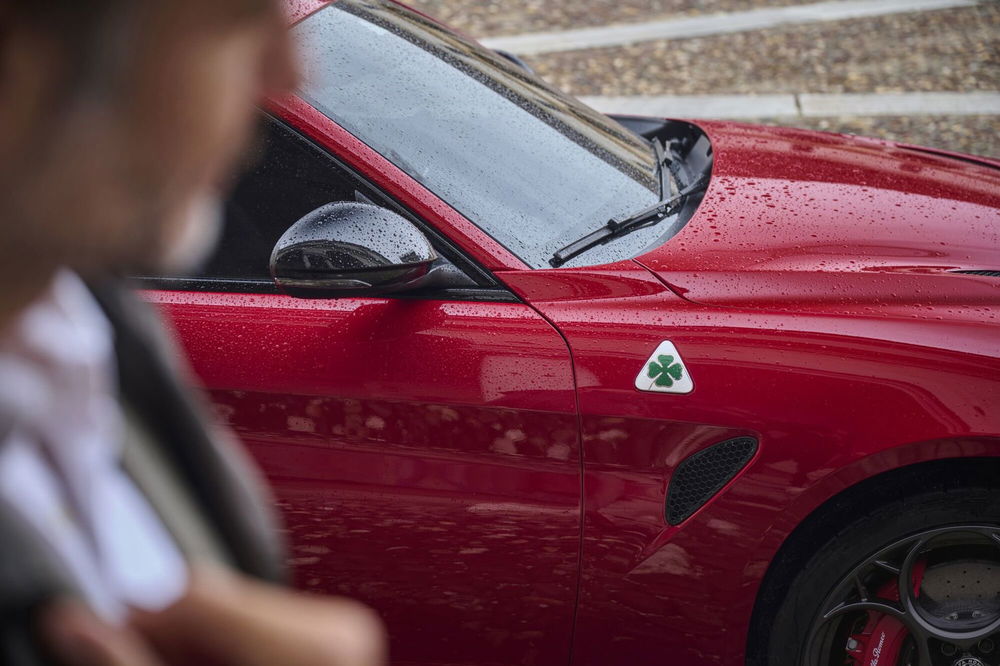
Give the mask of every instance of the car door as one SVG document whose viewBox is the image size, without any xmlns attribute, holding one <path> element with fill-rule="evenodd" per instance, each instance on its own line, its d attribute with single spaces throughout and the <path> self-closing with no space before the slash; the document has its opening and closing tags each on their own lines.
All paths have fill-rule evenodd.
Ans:
<svg viewBox="0 0 1000 666">
<path fill-rule="evenodd" d="M 220 418 L 231 426 L 262 466 L 273 487 L 289 533 L 296 582 L 307 590 L 352 596 L 374 607 L 388 624 L 394 663 L 433 664 L 566 663 L 571 639 L 579 555 L 581 461 L 571 362 L 566 343 L 546 320 L 493 281 L 429 227 L 434 246 L 479 284 L 473 288 L 392 298 L 298 299 L 276 293 L 268 277 L 268 258 L 274 242 L 297 219 L 319 206 L 336 200 L 368 200 L 406 212 L 355 173 L 280 122 L 269 118 L 257 166 L 241 181 L 227 207 L 227 227 L 219 251 L 200 277 L 155 279 L 146 295 L 167 313 Z"/>
</svg>

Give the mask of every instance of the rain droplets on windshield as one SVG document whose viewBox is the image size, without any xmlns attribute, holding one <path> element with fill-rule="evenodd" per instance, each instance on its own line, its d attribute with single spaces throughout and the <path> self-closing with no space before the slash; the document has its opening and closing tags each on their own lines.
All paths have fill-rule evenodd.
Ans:
<svg viewBox="0 0 1000 666">
<path fill-rule="evenodd" d="M 508 61 L 449 32 L 403 7 L 378 0 L 342 0 L 310 17 L 295 28 L 307 70 L 303 96 L 317 108 L 430 189 L 533 267 L 545 267 L 554 250 L 598 225 L 656 202 L 659 192 L 656 160 L 648 143 L 607 118 L 547 87 Z"/>
</svg>

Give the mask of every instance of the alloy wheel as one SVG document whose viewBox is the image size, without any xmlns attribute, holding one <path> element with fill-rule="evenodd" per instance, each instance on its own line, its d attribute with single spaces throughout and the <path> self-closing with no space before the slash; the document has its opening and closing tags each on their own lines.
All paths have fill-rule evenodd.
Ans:
<svg viewBox="0 0 1000 666">
<path fill-rule="evenodd" d="M 957 525 L 916 533 L 885 547 L 854 568 L 834 588 L 822 605 L 809 633 L 803 660 L 806 666 L 1000 666 L 1000 527 L 985 525 Z"/>
</svg>

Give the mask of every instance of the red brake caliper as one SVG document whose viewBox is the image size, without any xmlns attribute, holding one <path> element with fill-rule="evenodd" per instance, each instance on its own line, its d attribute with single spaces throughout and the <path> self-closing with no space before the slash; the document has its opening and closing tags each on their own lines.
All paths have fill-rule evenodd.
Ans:
<svg viewBox="0 0 1000 666">
<path fill-rule="evenodd" d="M 902 623 L 891 616 L 878 612 L 868 611 L 866 624 L 861 631 L 850 636 L 847 642 L 846 652 L 856 666 L 897 666 L 899 656 L 908 632 Z M 895 577 L 877 590 L 877 597 L 887 600 L 899 601 L 899 591 Z M 914 596 L 919 596 L 919 590 L 926 566 L 925 561 L 917 561 L 913 568 Z"/>
</svg>

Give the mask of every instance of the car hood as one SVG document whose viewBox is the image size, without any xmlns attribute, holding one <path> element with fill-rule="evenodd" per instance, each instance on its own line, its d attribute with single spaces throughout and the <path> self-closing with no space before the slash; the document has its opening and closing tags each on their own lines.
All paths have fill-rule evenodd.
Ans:
<svg viewBox="0 0 1000 666">
<path fill-rule="evenodd" d="M 711 183 L 697 212 L 681 232 L 664 244 L 635 258 L 680 295 L 698 303 L 739 307 L 820 307 L 853 305 L 865 309 L 892 307 L 924 311 L 942 306 L 985 306 L 992 312 L 1000 303 L 1000 278 L 955 271 L 1000 271 L 1000 162 L 859 137 L 728 123 L 698 122 L 712 140 L 714 159 Z"/>
</svg>

